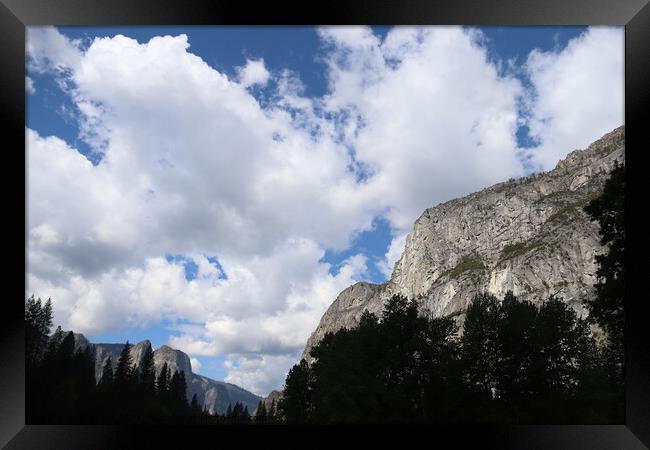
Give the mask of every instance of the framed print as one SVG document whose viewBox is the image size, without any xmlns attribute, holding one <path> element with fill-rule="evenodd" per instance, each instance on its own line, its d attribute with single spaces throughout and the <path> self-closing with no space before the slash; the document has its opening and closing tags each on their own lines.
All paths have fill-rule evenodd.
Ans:
<svg viewBox="0 0 650 450">
<path fill-rule="evenodd" d="M 643 448 L 650 443 L 648 342 L 643 321 L 647 310 L 631 289 L 638 285 L 640 248 L 626 244 L 629 234 L 638 240 L 631 181 L 641 173 L 640 155 L 646 140 L 641 118 L 648 101 L 647 75 L 650 9 L 645 0 L 546 2 L 334 2 L 311 9 L 289 4 L 238 5 L 233 2 L 60 2 L 2 0 L 3 112 L 11 140 L 7 152 L 25 171 L 7 170 L 8 211 L 24 209 L 23 220 L 6 219 L 7 225 L 24 231 L 25 277 L 14 275 L 2 332 L 1 443 L 9 448 L 127 448 L 179 439 L 185 447 L 196 439 L 268 442 L 268 436 L 337 442 L 339 430 L 382 439 L 395 435 L 492 448 Z"/>
</svg>

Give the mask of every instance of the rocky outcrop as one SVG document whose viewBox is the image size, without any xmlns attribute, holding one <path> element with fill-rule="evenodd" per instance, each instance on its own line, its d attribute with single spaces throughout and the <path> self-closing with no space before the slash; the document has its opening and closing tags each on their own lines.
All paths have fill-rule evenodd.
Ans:
<svg viewBox="0 0 650 450">
<path fill-rule="evenodd" d="M 108 359 L 110 357 L 113 370 L 115 370 L 121 352 L 125 344 L 108 344 L 101 343 L 97 344 L 92 344 L 95 351 L 95 376 L 98 381 L 101 377 L 104 365 Z M 151 346 L 150 340 L 144 340 L 132 346 L 130 352 L 130 356 L 136 367 L 140 367 L 146 348 Z"/>
<path fill-rule="evenodd" d="M 278 410 L 278 406 L 280 401 L 283 397 L 283 392 L 278 390 L 272 390 L 262 401 L 266 410 L 270 414 L 276 414 Z M 257 411 L 257 408 L 253 413 L 254 415 Z"/>
<path fill-rule="evenodd" d="M 192 374 L 188 380 L 188 398 L 195 394 L 200 405 L 204 405 L 211 414 L 217 412 L 222 415 L 227 409 L 229 404 L 234 405 L 238 402 L 246 406 L 251 413 L 256 409 L 259 402 L 262 398 L 233 384 L 214 380 L 207 377 L 196 374 Z"/>
<path fill-rule="evenodd" d="M 188 355 L 181 351 L 172 348 L 166 345 L 163 345 L 154 351 L 154 365 L 156 374 L 159 374 L 164 364 L 166 364 L 172 374 L 176 371 L 180 372 L 183 371 L 186 375 L 192 373 L 190 359 Z"/>
<path fill-rule="evenodd" d="M 241 403 L 252 412 L 257 408 L 259 402 L 262 398 L 233 384 L 215 380 L 192 372 L 190 357 L 182 351 L 164 345 L 153 351 L 156 376 L 158 376 L 166 363 L 172 374 L 176 371 L 183 371 L 186 377 L 188 402 L 196 394 L 198 403 L 212 414 L 217 413 L 222 414 L 226 412 L 229 404 Z M 124 344 L 110 344 L 102 343 L 92 344 L 81 334 L 75 334 L 75 346 L 79 348 L 85 348 L 90 345 L 94 347 L 95 357 L 95 377 L 97 381 L 101 378 L 103 367 L 110 356 L 114 371 Z M 151 341 L 144 340 L 132 346 L 130 354 L 136 368 L 140 368 L 146 348 L 151 348 Z"/>
<path fill-rule="evenodd" d="M 555 294 L 574 308 L 581 316 L 587 313 L 580 302 L 593 294 L 597 268 L 595 256 L 604 251 L 599 242 L 598 225 L 590 220 L 582 208 L 599 194 L 616 160 L 624 165 L 625 147 L 624 126 L 607 134 L 584 150 L 573 151 L 551 171 L 501 183 L 459 199 L 452 200 L 426 210 L 416 221 L 406 240 L 405 250 L 395 265 L 390 281 L 380 285 L 359 282 L 343 291 L 325 313 L 306 345 L 303 356 L 308 361 L 312 361 L 308 351 L 328 332 L 356 325 L 364 310 L 380 315 L 385 301 L 395 294 L 417 299 L 423 312 L 434 317 L 453 315 L 462 326 L 466 307 L 477 292 L 489 292 L 500 298 L 509 290 L 522 299 L 538 303 Z"/>
</svg>

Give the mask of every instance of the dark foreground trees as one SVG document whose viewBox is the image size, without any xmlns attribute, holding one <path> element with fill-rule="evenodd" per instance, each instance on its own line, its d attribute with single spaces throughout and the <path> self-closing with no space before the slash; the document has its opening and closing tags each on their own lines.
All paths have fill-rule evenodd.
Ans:
<svg viewBox="0 0 650 450">
<path fill-rule="evenodd" d="M 609 393 L 615 406 L 614 410 L 621 411 L 624 407 L 624 369 L 625 365 L 624 354 L 624 306 L 625 284 L 625 224 L 624 220 L 625 188 L 625 166 L 617 163 L 605 185 L 602 194 L 584 208 L 592 219 L 598 222 L 602 245 L 606 246 L 607 250 L 606 254 L 595 256 L 598 264 L 596 291 L 596 297 L 586 302 L 589 312 L 589 320 L 603 329 L 606 335 L 606 350 L 607 370 L 610 381 Z"/>
<path fill-rule="evenodd" d="M 76 344 L 73 332 L 64 333 L 59 327 L 50 337 L 49 333 L 52 322 L 52 306 L 49 300 L 45 303 L 32 297 L 25 302 L 26 347 L 28 351 L 26 358 L 26 423 L 31 424 L 198 423 L 249 423 L 250 419 L 247 408 L 239 403 L 235 405 L 235 414 L 230 417 L 212 415 L 200 408 L 195 395 L 189 404 L 187 400 L 187 382 L 184 372 L 171 372 L 165 363 L 156 381 L 152 350 L 148 346 L 137 369 L 131 355 L 131 343 L 125 344 L 116 362 L 109 357 L 104 363 L 99 381 L 95 383 L 95 363 L 94 346 Z"/>
<path fill-rule="evenodd" d="M 419 315 L 416 302 L 395 295 L 386 305 L 380 322 L 373 314 L 365 313 L 357 327 L 328 334 L 310 353 L 317 360 L 310 366 L 303 360 L 290 370 L 280 408 L 289 423 L 599 423 L 621 422 L 621 418 L 612 411 L 607 378 L 605 352 L 597 347 L 586 322 L 561 300 L 551 297 L 540 306 L 520 301 L 509 292 L 502 301 L 488 294 L 478 295 L 467 311 L 464 334 L 458 339 L 456 326 L 451 318 L 432 319 Z"/>
</svg>

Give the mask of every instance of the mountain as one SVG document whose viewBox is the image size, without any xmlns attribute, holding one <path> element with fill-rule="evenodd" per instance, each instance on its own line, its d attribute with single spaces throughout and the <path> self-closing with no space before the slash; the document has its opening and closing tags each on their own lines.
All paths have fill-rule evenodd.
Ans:
<svg viewBox="0 0 650 450">
<path fill-rule="evenodd" d="M 206 407 L 211 414 L 217 413 L 222 414 L 226 412 L 229 404 L 239 402 L 248 407 L 248 411 L 254 411 L 262 398 L 233 384 L 215 380 L 192 372 L 189 356 L 181 351 L 164 345 L 153 351 L 156 376 L 158 376 L 165 362 L 173 374 L 176 370 L 185 372 L 187 387 L 187 394 L 188 402 L 195 393 L 200 406 Z M 125 344 L 101 343 L 92 344 L 81 334 L 75 334 L 75 348 L 83 348 L 89 345 L 93 345 L 95 352 L 95 377 L 98 382 L 101 377 L 103 368 L 106 361 L 110 356 L 114 370 L 124 345 Z M 147 339 L 132 346 L 130 354 L 136 366 L 140 366 L 146 349 L 151 347 L 151 342 Z"/>
<path fill-rule="evenodd" d="M 462 327 L 465 310 L 477 292 L 489 292 L 500 298 L 509 290 L 521 299 L 539 303 L 555 293 L 583 316 L 587 313 L 581 301 L 593 296 L 597 267 L 595 256 L 606 250 L 599 244 L 598 224 L 591 221 L 582 208 L 600 193 L 616 161 L 624 165 L 625 149 L 625 132 L 622 126 L 605 135 L 584 150 L 573 151 L 551 171 L 497 184 L 482 191 L 429 208 L 418 218 L 406 239 L 405 248 L 388 281 L 382 284 L 358 282 L 341 292 L 323 316 L 317 328 L 310 336 L 302 356 L 310 362 L 309 350 L 328 332 L 356 326 L 363 311 L 368 310 L 379 316 L 387 299 L 396 294 L 417 299 L 421 310 L 434 317 L 452 315 Z"/>
<path fill-rule="evenodd" d="M 262 399 L 263 405 L 264 403 L 265 408 L 268 413 L 276 412 L 280 401 L 283 397 L 283 392 L 279 390 L 272 390 L 266 397 Z M 252 414 L 256 414 L 258 409 L 255 409 Z"/>
</svg>

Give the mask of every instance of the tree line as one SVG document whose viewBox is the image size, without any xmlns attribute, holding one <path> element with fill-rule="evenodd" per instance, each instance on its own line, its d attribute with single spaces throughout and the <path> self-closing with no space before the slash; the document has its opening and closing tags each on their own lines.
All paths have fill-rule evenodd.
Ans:
<svg viewBox="0 0 650 450">
<path fill-rule="evenodd" d="M 140 365 L 136 364 L 131 355 L 132 346 L 127 340 L 116 362 L 109 356 L 103 364 L 101 376 L 97 382 L 95 376 L 95 356 L 93 344 L 75 347 L 74 332 L 64 333 L 59 326 L 50 337 L 53 313 L 51 300 L 43 301 L 32 296 L 25 302 L 26 364 L 26 424 L 138 424 L 175 423 L 198 424 L 223 424 L 278 423 L 274 407 L 269 414 L 261 401 L 253 418 L 245 405 L 238 402 L 229 406 L 225 414 L 210 413 L 199 405 L 196 394 L 187 402 L 187 380 L 183 371 L 172 372 L 165 362 L 156 377 L 153 352 L 150 346 L 146 347 Z"/>
<path fill-rule="evenodd" d="M 431 318 L 421 315 L 416 301 L 396 295 L 387 302 L 380 319 L 366 310 L 356 327 L 328 333 L 309 353 L 316 360 L 310 365 L 303 359 L 290 370 L 285 382 L 284 396 L 279 406 L 287 423 L 513 423 L 517 424 L 624 423 L 624 283 L 625 261 L 624 197 L 625 185 L 624 166 L 616 163 L 601 195 L 584 208 L 591 218 L 599 223 L 601 242 L 609 250 L 596 258 L 599 267 L 595 298 L 586 300 L 589 317 L 582 319 L 560 299 L 552 296 L 540 305 L 520 300 L 509 291 L 502 300 L 485 293 L 477 295 L 467 309 L 462 336 L 453 317 Z M 598 343 L 590 330 L 595 324 L 605 333 L 604 342 Z"/>
</svg>

